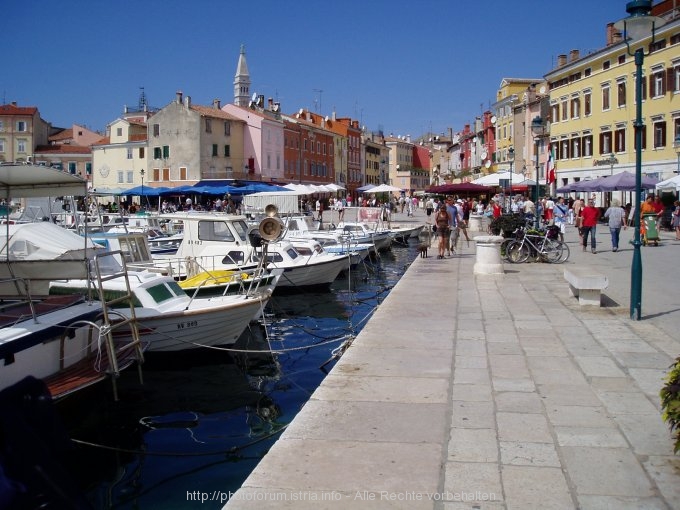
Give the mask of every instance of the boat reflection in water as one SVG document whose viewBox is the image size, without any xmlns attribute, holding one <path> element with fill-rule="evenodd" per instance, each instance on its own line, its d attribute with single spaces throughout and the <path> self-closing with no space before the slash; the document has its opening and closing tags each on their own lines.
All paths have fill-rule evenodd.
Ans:
<svg viewBox="0 0 680 510">
<path fill-rule="evenodd" d="M 333 365 L 333 352 L 349 337 L 356 334 L 416 256 L 417 239 L 409 245 L 381 255 L 375 265 L 349 273 L 333 283 L 329 292 L 274 296 L 266 309 L 266 329 L 252 326 L 229 351 L 212 350 L 190 354 L 150 353 L 145 366 L 143 387 L 132 375 L 123 373 L 118 384 L 120 399 L 117 403 L 102 396 L 103 389 L 62 402 L 58 408 L 76 445 L 80 465 L 88 467 L 81 479 L 87 486 L 87 495 L 94 508 L 186 509 L 192 497 L 201 493 L 222 495 L 236 491 L 318 386 Z M 201 508 L 220 509 L 226 501 L 203 501 Z M 87 443 L 112 447 L 105 450 Z"/>
</svg>

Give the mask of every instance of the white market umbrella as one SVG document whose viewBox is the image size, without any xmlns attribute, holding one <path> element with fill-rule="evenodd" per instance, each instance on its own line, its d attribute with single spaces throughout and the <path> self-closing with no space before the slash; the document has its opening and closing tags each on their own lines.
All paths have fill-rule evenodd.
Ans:
<svg viewBox="0 0 680 510">
<path fill-rule="evenodd" d="M 487 186 L 500 186 L 500 180 L 511 180 L 511 172 L 505 171 L 486 175 L 477 179 L 471 182 L 477 184 Z M 519 174 L 513 174 L 513 181 L 518 180 Z"/>
<path fill-rule="evenodd" d="M 396 192 L 400 192 L 403 191 L 402 189 L 397 187 L 385 184 L 384 184 L 373 187 L 368 191 L 371 193 Z"/>
</svg>

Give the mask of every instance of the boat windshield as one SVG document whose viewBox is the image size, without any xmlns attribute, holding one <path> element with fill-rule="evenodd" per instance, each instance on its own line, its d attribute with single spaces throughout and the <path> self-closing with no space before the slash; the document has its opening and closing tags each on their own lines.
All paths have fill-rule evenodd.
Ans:
<svg viewBox="0 0 680 510">
<path fill-rule="evenodd" d="M 237 234 L 242 242 L 247 240 L 247 235 L 249 228 L 248 224 L 242 220 L 234 221 L 233 220 L 232 225 L 234 230 Z"/>
<path fill-rule="evenodd" d="M 183 289 L 174 281 L 171 282 L 165 282 L 149 287 L 148 290 L 149 295 L 153 298 L 155 302 L 159 304 L 179 296 L 187 296 Z"/>
<path fill-rule="evenodd" d="M 234 236 L 229 227 L 229 223 L 222 221 L 199 221 L 198 236 L 201 241 L 235 242 Z"/>
</svg>

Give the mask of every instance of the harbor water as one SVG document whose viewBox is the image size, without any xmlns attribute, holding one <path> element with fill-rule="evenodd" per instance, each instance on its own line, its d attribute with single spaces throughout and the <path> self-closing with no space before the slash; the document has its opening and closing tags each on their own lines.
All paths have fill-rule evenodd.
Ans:
<svg viewBox="0 0 680 510">
<path fill-rule="evenodd" d="M 358 333 L 417 255 L 418 239 L 410 239 L 408 245 L 396 245 L 372 263 L 360 266 L 337 279 L 329 291 L 274 296 L 266 308 L 263 324 L 252 326 L 230 350 L 202 349 L 195 353 L 150 353 L 143 367 L 144 383 L 140 385 L 137 372 L 129 369 L 118 379 L 119 401 L 112 401 L 110 385 L 105 383 L 60 402 L 57 409 L 74 443 L 73 459 L 77 477 L 94 509 L 151 509 L 222 508 L 229 492 L 235 492 L 332 368 L 345 343 Z M 196 501 L 196 494 L 220 495 L 206 501 Z"/>
</svg>

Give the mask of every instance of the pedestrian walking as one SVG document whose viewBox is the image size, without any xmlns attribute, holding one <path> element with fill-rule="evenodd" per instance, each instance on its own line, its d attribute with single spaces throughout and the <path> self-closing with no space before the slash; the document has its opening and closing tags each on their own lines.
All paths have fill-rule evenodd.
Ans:
<svg viewBox="0 0 680 510">
<path fill-rule="evenodd" d="M 610 231 L 612 243 L 612 252 L 618 252 L 620 234 L 621 228 L 627 228 L 625 218 L 626 214 L 624 209 L 622 208 L 618 199 L 612 199 L 610 207 L 605 212 L 604 217 L 608 219 L 608 224 Z"/>
<path fill-rule="evenodd" d="M 675 229 L 676 240 L 680 240 L 680 201 L 676 200 L 674 203 L 674 207 L 672 215 L 671 226 Z"/>
<path fill-rule="evenodd" d="M 600 209 L 595 207 L 595 201 L 591 199 L 586 206 L 581 209 L 580 213 L 582 220 L 582 225 L 581 230 L 583 251 L 587 250 L 588 238 L 589 234 L 591 238 L 591 251 L 594 255 L 596 252 L 596 241 L 595 230 L 600 214 Z"/>
<path fill-rule="evenodd" d="M 566 227 L 569 210 L 568 206 L 565 202 L 564 197 L 559 197 L 553 209 L 554 213 L 554 225 L 559 228 L 559 235 L 560 241 L 564 241 L 564 235 L 566 232 Z"/>
</svg>

